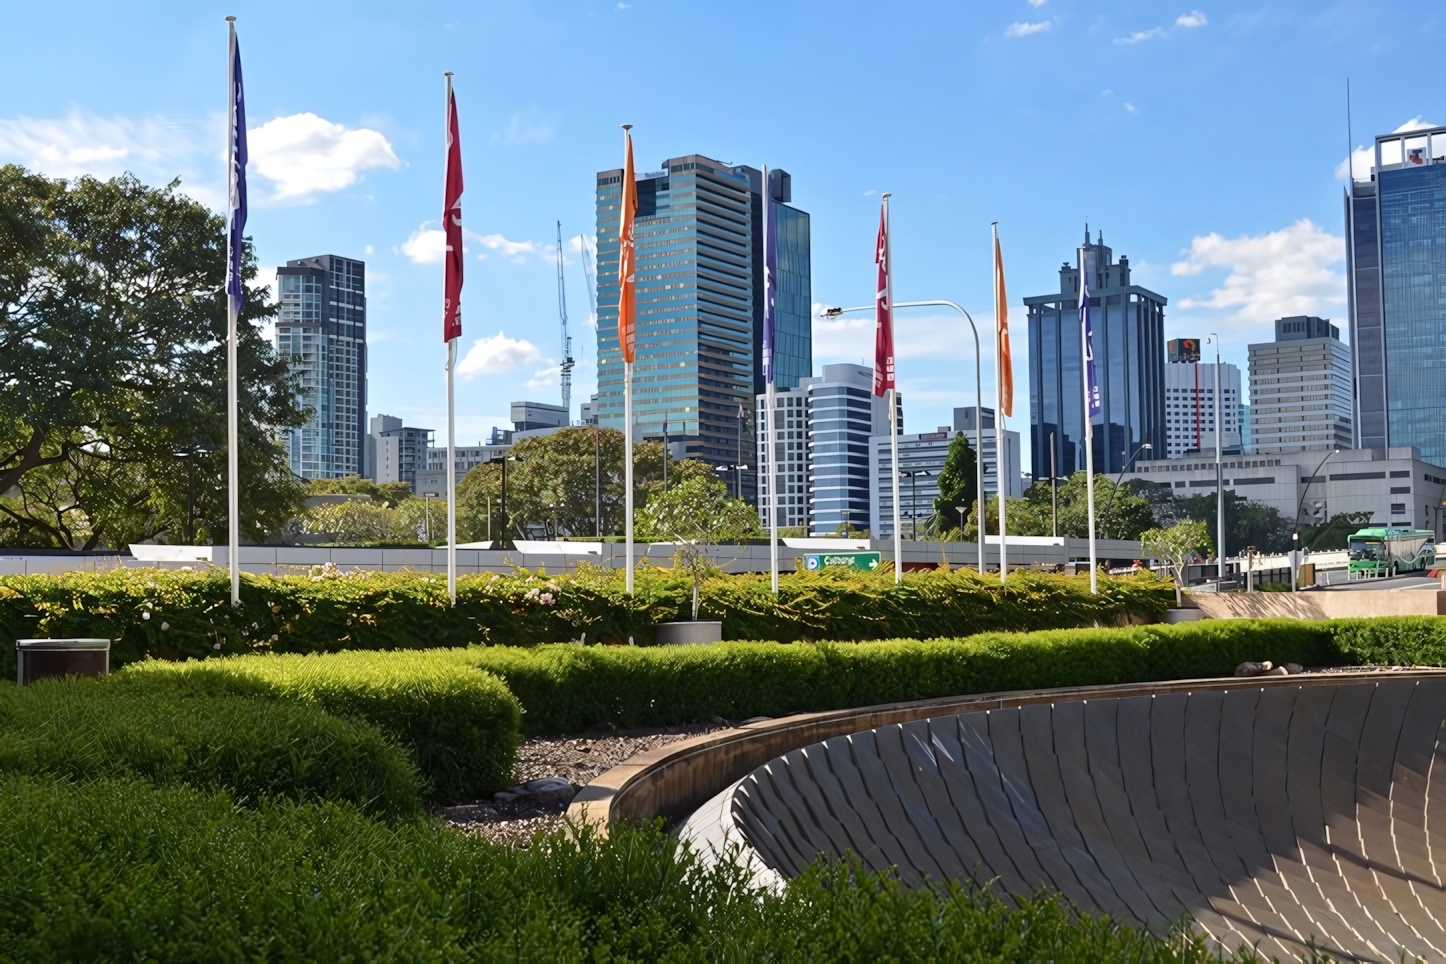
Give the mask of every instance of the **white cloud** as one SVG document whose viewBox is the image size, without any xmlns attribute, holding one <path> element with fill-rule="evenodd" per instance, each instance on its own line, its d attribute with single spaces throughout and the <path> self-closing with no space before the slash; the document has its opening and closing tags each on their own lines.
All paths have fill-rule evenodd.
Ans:
<svg viewBox="0 0 1446 964">
<path fill-rule="evenodd" d="M 1004 32 L 1007 37 L 1019 38 L 1042 32 L 1048 31 L 1052 26 L 1052 21 L 1044 21 L 1040 22 L 1014 22 Z"/>
<path fill-rule="evenodd" d="M 129 171 L 150 183 L 164 183 L 181 176 L 185 193 L 215 208 L 223 203 L 224 158 L 214 161 L 208 171 L 209 149 L 224 141 L 224 118 L 218 114 L 198 124 L 159 116 L 137 120 L 121 117 L 104 118 L 74 109 L 63 118 L 0 118 L 0 160 L 16 163 L 52 177 L 70 178 L 85 175 L 107 178 Z"/>
<path fill-rule="evenodd" d="M 498 253 L 503 257 L 520 263 L 530 256 L 546 259 L 556 258 L 554 245 L 542 242 L 526 241 L 511 241 L 501 234 L 479 235 L 466 231 L 466 237 L 477 241 L 490 250 Z M 486 255 L 482 254 L 479 258 L 485 259 Z"/>
<path fill-rule="evenodd" d="M 870 189 L 863 192 L 862 196 L 865 197 L 873 196 L 877 193 L 876 189 Z"/>
<path fill-rule="evenodd" d="M 527 340 L 508 338 L 503 331 L 499 331 L 496 335 L 475 341 L 456 369 L 467 381 L 480 374 L 502 374 L 530 365 L 534 365 L 544 360 L 541 351 Z"/>
<path fill-rule="evenodd" d="M 631 4 L 623 2 L 618 2 L 616 5 L 616 9 L 621 10 L 626 10 L 631 8 Z"/>
<path fill-rule="evenodd" d="M 306 203 L 317 193 L 341 190 L 355 183 L 363 171 L 376 167 L 397 168 L 403 165 L 386 138 L 378 131 L 364 128 L 350 129 L 308 112 L 274 119 L 250 131 L 248 143 L 253 167 L 262 176 L 276 183 L 277 187 L 273 200 L 285 203 Z"/>
<path fill-rule="evenodd" d="M 1188 13 L 1180 15 L 1175 22 L 1178 26 L 1188 29 L 1192 29 L 1204 26 L 1209 22 L 1205 14 L 1198 10 L 1194 10 Z"/>
<path fill-rule="evenodd" d="M 1130 45 L 1143 42 L 1164 35 L 1164 29 L 1160 27 L 1156 27 L 1148 30 L 1132 32 L 1129 36 L 1115 39 L 1113 43 Z"/>
<path fill-rule="evenodd" d="M 1223 268 L 1229 270 L 1224 282 L 1207 296 L 1181 298 L 1176 304 L 1181 311 L 1211 310 L 1229 313 L 1226 320 L 1250 327 L 1285 316 L 1302 314 L 1328 316 L 1345 305 L 1345 274 L 1334 268 L 1345 259 L 1345 240 L 1326 231 L 1308 219 L 1302 219 L 1286 228 L 1261 235 L 1227 239 L 1215 233 L 1194 238 L 1184 260 L 1171 264 L 1171 274 L 1178 277 L 1197 276 L 1208 270 Z"/>
<path fill-rule="evenodd" d="M 533 390 L 555 387 L 558 383 L 561 371 L 556 367 L 548 367 L 536 370 L 533 375 L 525 384 L 528 389 Z"/>
<path fill-rule="evenodd" d="M 369 244 L 365 244 L 363 248 L 364 255 L 369 255 L 373 254 L 375 250 L 373 245 Z"/>
<path fill-rule="evenodd" d="M 1046 4 L 1049 0 L 1028 0 L 1029 4 L 1034 7 L 1040 7 Z"/>
<path fill-rule="evenodd" d="M 1351 172 L 1357 180 L 1367 180 L 1375 163 L 1374 144 L 1367 147 L 1358 147 L 1353 150 L 1349 159 Z M 1394 129 L 1393 133 L 1406 133 L 1411 131 L 1427 129 L 1437 126 L 1423 121 L 1419 115 Z M 1390 143 L 1383 145 L 1382 162 L 1386 164 L 1401 162 L 1399 147 Z M 1337 180 L 1344 180 L 1347 175 L 1347 161 L 1342 160 L 1336 167 L 1334 173 Z"/>
<path fill-rule="evenodd" d="M 1137 113 L 1138 109 L 1130 102 L 1124 102 L 1124 108 L 1130 113 Z"/>
<path fill-rule="evenodd" d="M 505 128 L 493 132 L 490 139 L 491 145 L 509 148 L 520 145 L 545 143 L 551 141 L 555 132 L 553 125 L 544 121 L 526 119 L 520 112 L 514 112 Z"/>
<path fill-rule="evenodd" d="M 434 264 L 443 262 L 446 248 L 445 233 L 439 228 L 428 228 L 429 222 L 424 222 L 402 245 L 393 247 L 393 251 L 403 255 L 415 264 Z"/>
</svg>

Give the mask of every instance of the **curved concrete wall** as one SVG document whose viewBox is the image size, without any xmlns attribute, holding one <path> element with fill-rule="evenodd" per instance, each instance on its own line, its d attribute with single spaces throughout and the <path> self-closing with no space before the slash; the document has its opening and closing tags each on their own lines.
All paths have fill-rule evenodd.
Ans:
<svg viewBox="0 0 1446 964">
<path fill-rule="evenodd" d="M 1358 960 L 1446 959 L 1446 773 L 1435 764 L 1446 766 L 1446 678 L 1434 673 L 1382 674 L 1157 685 L 1155 691 L 1078 694 L 909 721 L 831 738 L 781 755 L 743 778 L 731 797 L 732 820 L 767 866 L 789 876 L 821 854 L 837 857 L 850 849 L 874 869 L 896 866 L 906 880 L 957 878 L 985 882 L 1010 895 L 1027 896 L 1044 883 L 1089 910 L 1162 933 L 1185 915 L 1228 950 L 1250 943 L 1268 955 L 1295 958 L 1311 946 Z"/>
</svg>

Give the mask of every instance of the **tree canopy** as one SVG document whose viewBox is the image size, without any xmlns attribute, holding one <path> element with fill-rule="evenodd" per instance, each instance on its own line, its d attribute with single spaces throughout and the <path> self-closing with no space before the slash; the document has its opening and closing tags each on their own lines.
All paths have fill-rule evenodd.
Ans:
<svg viewBox="0 0 1446 964">
<path fill-rule="evenodd" d="M 953 438 L 937 480 L 939 493 L 933 504 L 933 530 L 945 536 L 960 529 L 958 506 L 966 506 L 966 512 L 976 510 L 978 473 L 976 454 L 964 432 L 957 432 Z"/>
<path fill-rule="evenodd" d="M 10 545 L 91 548 L 154 538 L 181 541 L 194 521 L 197 539 L 226 532 L 226 373 L 225 220 L 179 192 L 177 183 L 150 189 L 131 176 L 65 181 L 0 166 L 0 494 L 0 538 Z M 302 422 L 295 382 L 256 326 L 274 313 L 267 288 L 247 285 L 239 328 L 242 532 L 256 541 L 278 528 L 298 508 L 303 486 L 287 468 L 281 432 Z M 253 282 L 258 268 L 248 242 L 244 255 L 244 278 Z"/>
<path fill-rule="evenodd" d="M 1113 539 L 1138 539 L 1140 533 L 1156 524 L 1148 501 L 1134 494 L 1128 485 L 1116 486 L 1113 479 L 1097 474 L 1094 486 L 1097 537 Z M 1042 481 L 1031 484 L 1022 497 L 1006 500 L 1007 523 L 1010 534 L 1026 536 L 1048 536 L 1053 534 L 1052 496 L 1049 482 Z M 1058 535 L 1082 538 L 1088 537 L 1088 490 L 1086 472 L 1077 472 L 1058 488 Z M 998 497 L 990 497 L 986 510 L 986 534 L 998 534 Z M 968 539 L 974 539 L 978 530 L 977 511 L 971 512 L 964 535 Z"/>
</svg>

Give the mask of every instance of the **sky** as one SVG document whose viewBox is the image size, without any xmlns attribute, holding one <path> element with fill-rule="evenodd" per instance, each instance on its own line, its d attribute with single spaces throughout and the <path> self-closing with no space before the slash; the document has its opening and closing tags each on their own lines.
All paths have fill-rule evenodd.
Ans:
<svg viewBox="0 0 1446 964">
<path fill-rule="evenodd" d="M 1000 224 L 1017 389 L 1010 426 L 1028 438 L 1027 328 L 1021 298 L 1058 290 L 1058 270 L 1089 228 L 1133 264 L 1135 282 L 1167 297 L 1166 337 L 1219 337 L 1223 358 L 1245 367 L 1248 343 L 1270 340 L 1275 317 L 1316 314 L 1345 325 L 1343 205 L 1347 150 L 1346 82 L 1351 81 L 1353 146 L 1403 126 L 1446 123 L 1427 53 L 1446 40 L 1446 5 L 1409 0 L 1394 4 L 1275 2 L 1036 0 L 960 3 L 767 2 L 665 3 L 661 0 L 310 5 L 253 0 L 172 3 L 66 4 L 63 36 L 52 7 L 19 4 L 6 13 L 6 55 L 0 62 L 0 159 L 57 177 L 134 175 L 153 185 L 180 179 L 180 189 L 219 210 L 225 201 L 226 14 L 238 16 L 250 134 L 251 234 L 268 284 L 285 260 L 332 252 L 368 263 L 369 409 L 445 433 L 440 252 L 445 70 L 454 71 L 465 169 L 466 279 L 457 401 L 458 444 L 473 444 L 507 419 L 511 400 L 559 401 L 556 222 L 562 222 L 567 304 L 574 340 L 573 410 L 595 390 L 595 339 L 577 236 L 593 237 L 595 172 L 622 166 L 621 123 L 632 123 L 640 171 L 686 153 L 790 171 L 794 203 L 812 216 L 813 300 L 817 306 L 870 303 L 879 194 L 891 191 L 895 301 L 950 299 L 971 310 L 986 340 L 985 405 L 993 405 L 990 222 Z M 898 375 L 907 431 L 950 424 L 954 407 L 973 403 L 973 340 L 957 317 L 916 309 L 897 318 Z M 872 361 L 872 316 L 814 320 L 814 364 Z"/>
</svg>

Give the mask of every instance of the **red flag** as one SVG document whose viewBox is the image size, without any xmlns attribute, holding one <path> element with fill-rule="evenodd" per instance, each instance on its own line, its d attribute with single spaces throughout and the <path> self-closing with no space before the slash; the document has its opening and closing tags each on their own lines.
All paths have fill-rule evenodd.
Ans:
<svg viewBox="0 0 1446 964">
<path fill-rule="evenodd" d="M 882 206 L 876 252 L 877 276 L 876 315 L 876 354 L 873 378 L 873 395 L 882 397 L 887 390 L 895 388 L 895 372 L 891 309 L 891 287 L 888 238 L 887 233 L 887 200 Z"/>
<path fill-rule="evenodd" d="M 996 227 L 994 239 L 995 298 L 999 352 L 998 362 L 999 394 L 999 407 L 1004 417 L 1012 417 L 1013 382 L 1012 359 L 1008 324 L 1007 299 L 1001 250 Z"/>
<path fill-rule="evenodd" d="M 622 179 L 619 230 L 619 286 L 618 335 L 624 361 L 631 364 L 635 361 L 635 276 L 636 254 L 634 240 L 634 220 L 638 202 L 630 131 L 625 131 L 625 166 Z"/>
<path fill-rule="evenodd" d="M 463 192 L 463 178 L 457 115 L 454 94 L 448 78 L 448 91 L 443 229 L 445 237 L 444 330 L 444 342 L 448 342 L 461 336 L 460 294 L 463 283 L 464 256 L 462 238 L 461 196 Z"/>
</svg>

